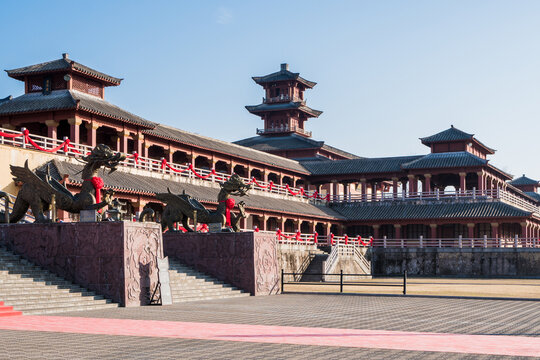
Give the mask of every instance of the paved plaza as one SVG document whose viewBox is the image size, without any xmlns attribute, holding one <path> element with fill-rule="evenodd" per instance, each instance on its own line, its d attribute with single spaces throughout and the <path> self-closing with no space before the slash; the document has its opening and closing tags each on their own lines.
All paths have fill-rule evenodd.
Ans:
<svg viewBox="0 0 540 360">
<path fill-rule="evenodd" d="M 540 305 L 537 301 L 491 300 L 413 297 L 343 295 L 287 294 L 273 296 L 240 298 L 140 308 L 123 308 L 62 314 L 58 316 L 29 316 L 0 318 L 0 359 L 41 359 L 45 358 L 66 359 L 146 359 L 151 358 L 174 359 L 346 359 L 423 358 L 430 359 L 469 358 L 492 359 L 525 356 L 540 356 Z"/>
</svg>

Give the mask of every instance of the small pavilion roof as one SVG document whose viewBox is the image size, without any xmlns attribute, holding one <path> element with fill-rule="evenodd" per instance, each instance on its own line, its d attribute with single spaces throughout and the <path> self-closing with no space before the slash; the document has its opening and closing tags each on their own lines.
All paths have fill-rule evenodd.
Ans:
<svg viewBox="0 0 540 360">
<path fill-rule="evenodd" d="M 525 192 L 525 194 L 526 194 L 530 197 L 534 199 L 539 203 L 540 203 L 540 194 L 536 192 Z"/>
<path fill-rule="evenodd" d="M 277 72 L 268 75 L 256 77 L 251 77 L 257 84 L 264 85 L 265 83 L 278 82 L 280 81 L 295 80 L 303 84 L 308 88 L 313 88 L 316 84 L 316 82 L 309 81 L 301 77 L 300 77 L 299 73 L 294 73 L 288 70 L 288 64 L 281 64 L 281 70 Z"/>
<path fill-rule="evenodd" d="M 34 75 L 43 73 L 58 72 L 70 70 L 89 76 L 104 82 L 106 86 L 115 86 L 121 83 L 122 79 L 111 76 L 98 71 L 79 63 L 69 59 L 65 53 L 63 58 L 51 61 L 28 66 L 9 70 L 5 70 L 10 77 L 20 80 L 24 80 L 24 76 L 30 75 Z"/>
<path fill-rule="evenodd" d="M 245 106 L 250 113 L 257 114 L 271 111 L 294 110 L 298 110 L 303 112 L 313 117 L 318 117 L 324 112 L 317 110 L 313 109 L 307 106 L 306 106 L 304 102 L 288 102 L 286 103 L 266 104 L 262 104 L 250 106 L 251 105 Z"/>
<path fill-rule="evenodd" d="M 378 205 L 361 203 L 337 204 L 332 204 L 332 209 L 343 215 L 349 220 L 364 221 L 395 220 L 452 219 L 482 218 L 519 217 L 529 217 L 531 213 L 501 202 L 446 202 L 417 204 L 405 201 L 406 202 L 390 202 Z"/>
<path fill-rule="evenodd" d="M 444 153 L 431 153 L 420 158 L 401 165 L 403 169 L 419 169 L 442 168 L 469 167 L 486 165 L 489 160 L 482 159 L 468 152 L 448 152 Z"/>
<path fill-rule="evenodd" d="M 475 142 L 482 147 L 486 149 L 489 153 L 494 154 L 495 150 L 485 145 L 481 142 L 478 139 L 474 138 L 474 134 L 470 134 L 458 129 L 451 125 L 452 126 L 448 129 L 433 135 L 426 137 L 420 139 L 423 144 L 429 146 L 434 143 L 438 143 L 453 142 L 469 140 Z"/>
<path fill-rule="evenodd" d="M 155 124 L 149 121 L 131 113 L 96 96 L 91 95 L 75 90 L 54 90 L 49 94 L 45 95 L 40 92 L 24 94 L 18 97 L 10 99 L 6 101 L 0 102 L 0 115 L 9 115 L 25 113 L 30 113 L 42 111 L 69 110 L 81 109 L 95 114 L 108 117 L 149 128 L 153 128 Z"/>
<path fill-rule="evenodd" d="M 525 174 L 522 175 L 524 176 L 514 179 L 508 183 L 514 186 L 533 185 L 537 186 L 540 185 L 540 183 L 538 180 L 534 180 L 525 176 Z"/>
</svg>

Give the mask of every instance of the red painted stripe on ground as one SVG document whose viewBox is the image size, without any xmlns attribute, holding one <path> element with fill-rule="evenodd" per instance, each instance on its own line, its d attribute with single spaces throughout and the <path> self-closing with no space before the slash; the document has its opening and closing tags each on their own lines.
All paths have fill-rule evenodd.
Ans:
<svg viewBox="0 0 540 360">
<path fill-rule="evenodd" d="M 72 317 L 48 316 L 19 316 L 0 319 L 0 329 L 9 330 L 36 331 L 133 336 L 235 341 L 306 345 L 317 345 L 419 351 L 452 352 L 462 353 L 519 356 L 540 356 L 540 337 L 532 337 L 497 335 L 474 335 L 438 333 L 404 332 L 396 331 L 296 327 L 184 322 Z"/>
</svg>

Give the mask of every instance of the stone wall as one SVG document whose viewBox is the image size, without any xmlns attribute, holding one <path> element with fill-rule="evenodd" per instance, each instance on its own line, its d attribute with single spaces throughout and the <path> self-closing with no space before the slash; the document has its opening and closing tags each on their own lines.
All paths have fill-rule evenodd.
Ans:
<svg viewBox="0 0 540 360">
<path fill-rule="evenodd" d="M 214 277 L 249 292 L 253 295 L 263 295 L 276 294 L 280 292 L 280 274 L 276 243 L 274 234 L 269 234 L 249 232 L 239 233 L 190 233 L 168 232 L 163 235 L 165 255 L 178 259 L 182 262 Z"/>
<path fill-rule="evenodd" d="M 161 230 L 159 224 L 147 223 L 117 222 L 103 222 L 99 223 L 64 223 L 42 224 L 0 224 L 0 243 L 34 263 L 74 283 L 103 295 L 124 306 L 138 306 L 147 304 L 158 279 L 156 257 L 163 257 L 163 251 Z"/>
<path fill-rule="evenodd" d="M 374 269 L 374 275 L 400 275 L 406 269 L 409 275 L 432 276 L 455 276 L 478 277 L 540 277 L 540 249 L 526 248 L 499 248 L 469 248 L 465 249 L 451 248 L 373 248 L 373 254 L 372 265 Z"/>
<path fill-rule="evenodd" d="M 286 272 L 297 272 L 303 268 L 305 269 L 309 264 L 310 257 L 309 254 L 317 250 L 316 244 L 283 244 L 277 243 L 278 250 L 279 264 L 279 270 L 283 269 L 285 273 Z"/>
</svg>

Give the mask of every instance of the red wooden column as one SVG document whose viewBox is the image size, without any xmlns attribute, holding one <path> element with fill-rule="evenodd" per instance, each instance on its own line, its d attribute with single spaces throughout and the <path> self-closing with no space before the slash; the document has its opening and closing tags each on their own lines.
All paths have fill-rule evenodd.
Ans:
<svg viewBox="0 0 540 360">
<path fill-rule="evenodd" d="M 55 139 L 57 139 L 57 128 L 59 124 L 57 121 L 53 120 L 46 120 L 45 123 L 47 126 L 47 137 Z"/>
<path fill-rule="evenodd" d="M 145 142 L 144 145 L 144 151 L 143 156 L 147 158 L 148 158 L 148 153 L 149 147 L 152 145 L 149 143 Z"/>
<path fill-rule="evenodd" d="M 474 230 L 475 224 L 473 223 L 469 223 L 467 224 L 468 230 L 468 238 L 474 238 Z"/>
<path fill-rule="evenodd" d="M 361 188 L 362 196 L 363 201 L 367 201 L 367 183 L 365 178 L 361 178 L 363 179 L 360 179 L 361 184 Z"/>
<path fill-rule="evenodd" d="M 431 179 L 432 175 L 430 174 L 424 174 L 425 180 L 425 189 L 423 189 L 423 191 L 428 193 L 431 192 Z"/>
<path fill-rule="evenodd" d="M 417 192 L 417 180 L 415 175 L 411 174 L 408 175 L 409 181 L 409 195 Z"/>
<path fill-rule="evenodd" d="M 124 153 L 127 153 L 128 151 L 128 146 L 129 132 L 125 130 L 117 132 L 120 139 L 120 151 Z"/>
<path fill-rule="evenodd" d="M 396 240 L 397 239 L 401 239 L 402 235 L 401 234 L 401 226 L 402 228 L 401 224 L 394 224 L 394 226 L 395 232 L 394 230 L 395 236 L 394 234 Z"/>
<path fill-rule="evenodd" d="M 485 189 L 485 187 L 484 172 L 482 171 L 478 172 L 477 171 L 478 179 L 478 185 L 477 187 L 480 192 L 483 192 Z"/>
<path fill-rule="evenodd" d="M 464 193 L 466 190 L 466 174 L 465 172 L 461 172 L 459 173 L 460 179 L 460 189 L 459 187 L 460 192 Z"/>
<path fill-rule="evenodd" d="M 437 224 L 430 224 L 430 238 L 432 239 L 436 239 L 437 237 Z"/>
<path fill-rule="evenodd" d="M 378 239 L 379 239 L 380 231 L 379 232 L 380 228 L 380 225 L 376 224 L 372 226 L 373 228 L 373 238 Z"/>
<path fill-rule="evenodd" d="M 136 135 L 135 140 L 135 146 L 136 150 L 139 155 L 139 156 L 143 156 L 144 139 L 144 135 L 140 133 Z"/>
<path fill-rule="evenodd" d="M 398 197 L 398 178 L 395 177 L 393 178 L 392 179 L 393 197 L 396 198 Z"/>
<path fill-rule="evenodd" d="M 68 119 L 68 122 L 70 126 L 70 141 L 76 143 L 80 143 L 80 125 L 82 124 L 82 120 L 76 117 Z"/>
<path fill-rule="evenodd" d="M 85 126 L 86 127 L 88 136 L 87 137 L 87 144 L 85 145 L 88 145 L 92 147 L 96 147 L 97 145 L 97 130 L 100 126 L 98 124 L 91 122 L 93 123 L 86 123 Z"/>
<path fill-rule="evenodd" d="M 496 240 L 498 240 L 499 234 L 499 224 L 497 223 L 491 223 L 491 237 L 495 239 Z"/>
<path fill-rule="evenodd" d="M 267 215 L 263 215 L 262 217 L 261 215 L 262 220 L 262 224 L 260 224 L 260 230 L 266 231 L 267 229 L 267 225 L 268 217 Z"/>
</svg>

